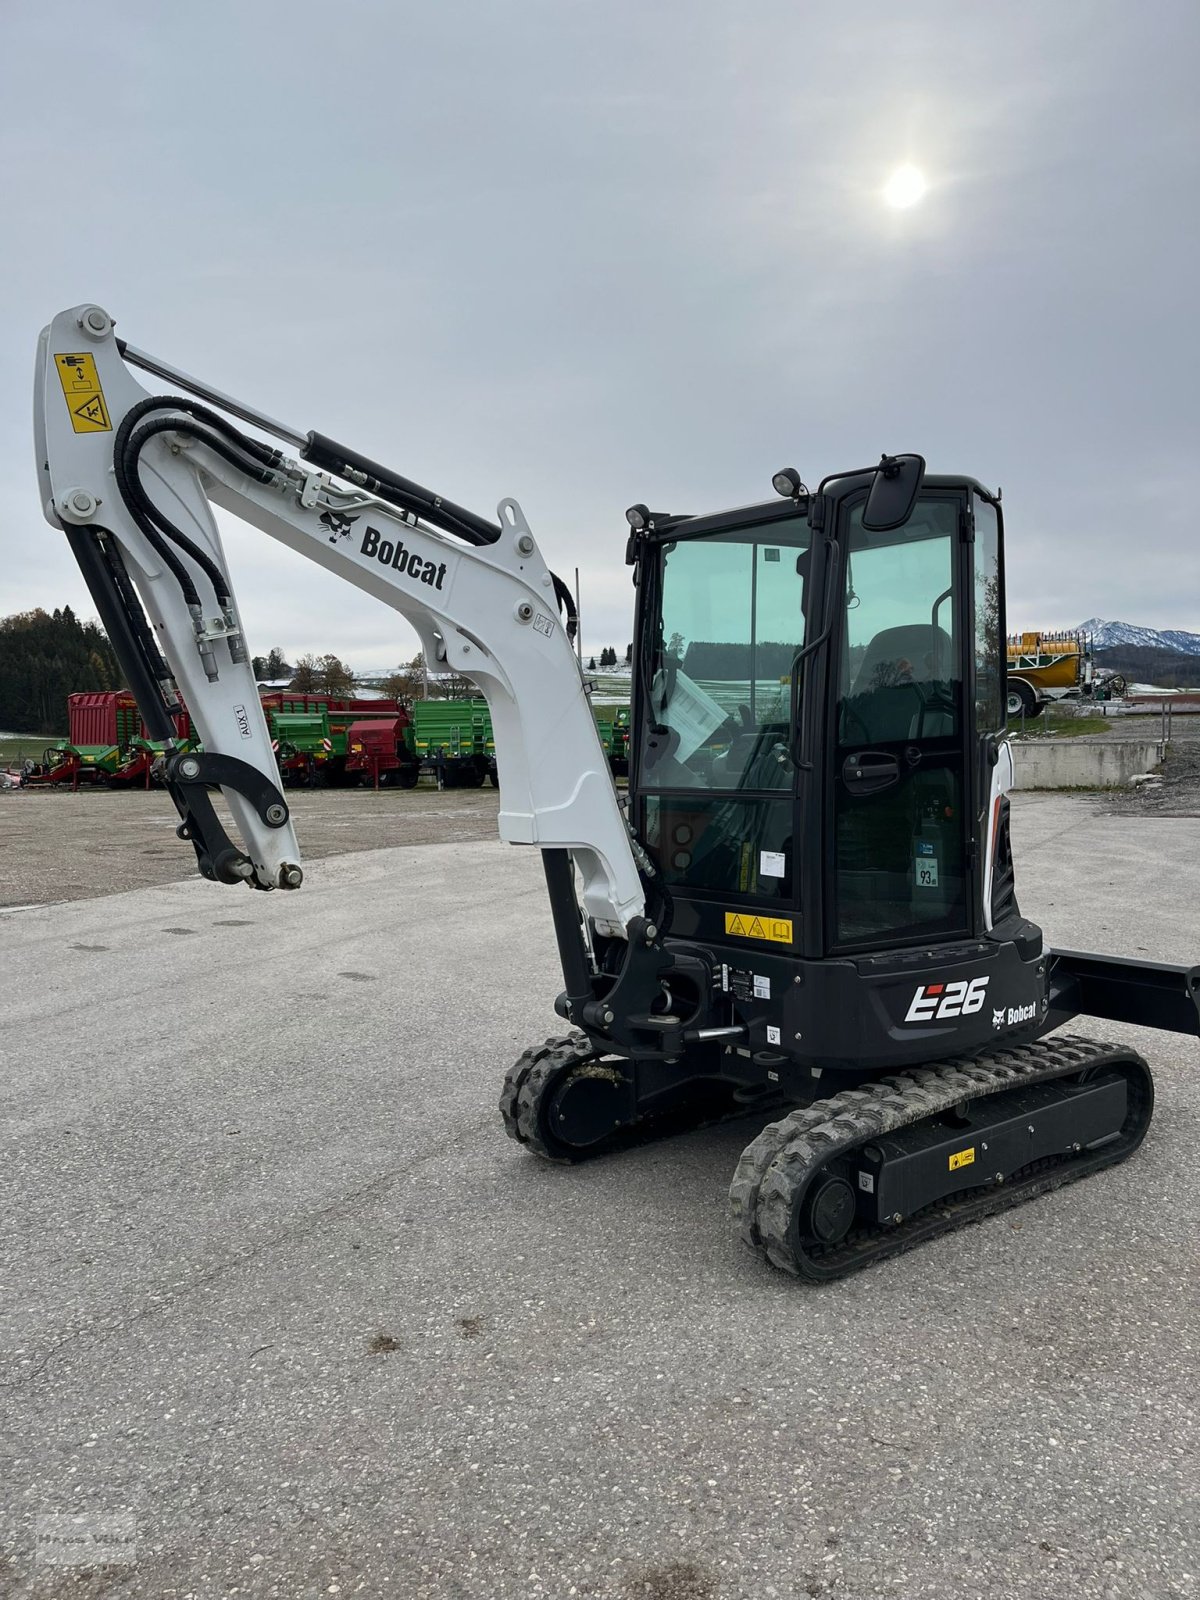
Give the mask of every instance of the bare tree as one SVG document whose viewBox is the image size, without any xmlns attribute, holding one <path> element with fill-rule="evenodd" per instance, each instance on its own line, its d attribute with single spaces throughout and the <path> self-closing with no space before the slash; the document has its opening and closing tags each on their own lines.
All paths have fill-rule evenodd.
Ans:
<svg viewBox="0 0 1200 1600">
<path fill-rule="evenodd" d="M 381 687 L 384 696 L 407 705 L 421 697 L 424 691 L 425 677 L 423 652 L 419 652 L 407 666 L 402 665 L 384 679 Z"/>
</svg>

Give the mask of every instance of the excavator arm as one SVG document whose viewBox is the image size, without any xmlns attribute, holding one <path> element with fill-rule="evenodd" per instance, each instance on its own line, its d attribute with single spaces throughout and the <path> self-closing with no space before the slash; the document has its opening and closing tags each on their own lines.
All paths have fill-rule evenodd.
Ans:
<svg viewBox="0 0 1200 1600">
<path fill-rule="evenodd" d="M 46 520 L 66 533 L 153 739 L 170 741 L 181 694 L 202 740 L 202 753 L 174 752 L 165 763 L 168 785 L 206 877 L 264 888 L 297 888 L 303 876 L 213 507 L 225 509 L 399 611 L 414 626 L 429 662 L 441 662 L 477 683 L 489 703 L 496 734 L 501 838 L 543 850 L 558 920 L 572 861 L 581 878 L 581 908 L 602 935 L 624 939 L 646 910 L 642 877 L 650 864 L 631 836 L 614 787 L 567 631 L 559 618 L 556 585 L 516 500 L 501 500 L 496 524 L 487 521 L 319 434 L 282 425 L 117 339 L 112 320 L 101 307 L 87 304 L 59 314 L 40 337 L 36 380 L 35 427 L 39 476 Z M 165 377 L 187 394 L 151 394 L 135 380 L 134 367 Z M 241 838 L 231 841 L 210 801 L 213 788 L 223 792 Z M 300 460 L 236 427 L 230 413 L 297 450 Z"/>
</svg>

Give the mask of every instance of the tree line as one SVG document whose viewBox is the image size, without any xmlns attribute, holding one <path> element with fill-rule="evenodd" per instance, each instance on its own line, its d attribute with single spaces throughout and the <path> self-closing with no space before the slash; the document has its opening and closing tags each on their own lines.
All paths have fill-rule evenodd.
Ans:
<svg viewBox="0 0 1200 1600">
<path fill-rule="evenodd" d="M 323 693 L 346 698 L 365 685 L 336 654 L 305 654 L 291 667 L 277 647 L 265 657 L 253 657 L 255 680 L 276 683 L 286 678 L 288 689 L 301 694 Z M 423 653 L 419 652 L 411 661 L 399 665 L 377 684 L 383 697 L 407 704 L 418 698 L 462 698 L 476 696 L 479 692 L 471 680 L 446 668 L 443 664 L 427 672 Z"/>
<path fill-rule="evenodd" d="M 41 608 L 0 619 L 0 728 L 17 733 L 61 735 L 67 728 L 67 697 L 74 692 L 117 690 L 126 687 L 116 655 L 97 621 L 82 622 L 68 605 L 49 613 Z M 252 657 L 252 669 L 258 682 L 284 683 L 296 693 L 350 697 L 360 684 L 355 674 L 335 653 L 305 653 L 292 665 L 278 646 L 265 655 Z M 480 692 L 469 679 L 439 666 L 427 672 L 422 652 L 386 676 L 379 687 L 383 696 L 407 704 L 418 698 L 467 698 Z M 600 652 L 599 667 L 618 665 L 616 648 L 606 647 Z M 596 671 L 597 659 L 590 658 L 589 668 Z M 631 645 L 624 659 L 631 660 Z"/>
<path fill-rule="evenodd" d="M 603 647 L 598 660 L 593 656 L 589 658 L 588 670 L 593 671 L 610 667 L 615 668 L 618 664 L 618 656 L 615 647 Z M 632 643 L 626 649 L 624 660 L 626 665 L 632 664 Z"/>
<path fill-rule="evenodd" d="M 116 657 L 101 627 L 94 621 L 81 622 L 68 605 L 49 613 L 40 608 L 0 619 L 0 727 L 10 732 L 61 735 L 67 727 L 67 695 L 79 691 L 103 691 L 122 687 L 122 675 Z"/>
<path fill-rule="evenodd" d="M 1200 686 L 1200 657 L 1157 647 L 1120 644 L 1095 651 L 1095 660 L 1097 665 L 1121 674 L 1130 682 L 1143 682 L 1166 688 L 1192 688 Z"/>
</svg>

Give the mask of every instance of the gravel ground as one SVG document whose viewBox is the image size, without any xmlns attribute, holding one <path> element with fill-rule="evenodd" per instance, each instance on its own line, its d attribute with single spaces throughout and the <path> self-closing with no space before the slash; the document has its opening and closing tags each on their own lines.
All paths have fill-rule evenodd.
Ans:
<svg viewBox="0 0 1200 1600">
<path fill-rule="evenodd" d="M 24 790 L 0 791 L 0 907 L 66 901 L 189 878 L 196 873 L 193 848 L 172 836 L 179 818 L 165 790 Z M 380 847 L 495 839 L 498 793 L 489 785 L 479 790 L 438 790 L 424 783 L 414 791 L 359 789 L 287 790 L 305 862 Z M 216 809 L 229 826 L 229 812 L 219 800 Z"/>
<path fill-rule="evenodd" d="M 1116 815 L 1192 818 L 1200 817 L 1200 745 L 1195 734 L 1182 738 L 1177 720 L 1165 758 L 1154 780 L 1135 789 L 1106 796 L 1099 803 Z"/>
<path fill-rule="evenodd" d="M 403 1596 L 405 1600 L 774 1600 L 866 1600 L 1174 1600 L 1200 1591 L 1195 1397 L 1200 1376 L 1200 1297 L 1196 1296 L 1200 1082 L 1194 1041 L 1123 1031 L 1155 1061 L 1160 1103 L 1146 1147 L 1126 1165 L 836 1285 L 809 1291 L 755 1261 L 733 1238 L 724 1200 L 731 1169 L 757 1124 L 727 1125 L 579 1168 L 550 1168 L 504 1141 L 494 1107 L 502 1070 L 525 1044 L 552 1031 L 557 971 L 538 864 L 534 853 L 470 841 L 317 860 L 299 895 L 256 895 L 191 880 L 0 916 L 6 1097 L 0 1123 L 0 1594 L 17 1597 Z M 1023 905 L 1058 943 L 1176 959 L 1200 952 L 1200 821 L 1112 817 L 1077 797 L 1017 795 L 1013 820 Z M 76 1528 L 136 1539 L 110 1567 L 58 1568 L 33 1559 L 40 1517 L 99 1517 Z"/>
</svg>

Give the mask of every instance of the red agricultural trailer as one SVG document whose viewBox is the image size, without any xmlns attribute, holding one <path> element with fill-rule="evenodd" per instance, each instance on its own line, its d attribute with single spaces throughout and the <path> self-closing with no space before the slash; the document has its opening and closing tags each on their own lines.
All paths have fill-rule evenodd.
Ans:
<svg viewBox="0 0 1200 1600">
<path fill-rule="evenodd" d="M 130 749 L 136 739 L 148 739 L 148 733 L 143 723 L 134 697 L 124 690 L 78 692 L 68 696 L 68 742 L 75 746 L 118 746 L 123 752 Z M 195 729 L 186 710 L 181 710 L 175 718 L 177 738 L 195 742 Z"/>
<path fill-rule="evenodd" d="M 411 722 L 408 712 L 401 708 L 395 717 L 388 719 L 377 718 L 356 720 L 347 728 L 347 748 L 345 770 L 348 781 L 383 786 L 415 787 L 420 774 L 420 762 L 412 750 L 408 732 Z"/>
</svg>

